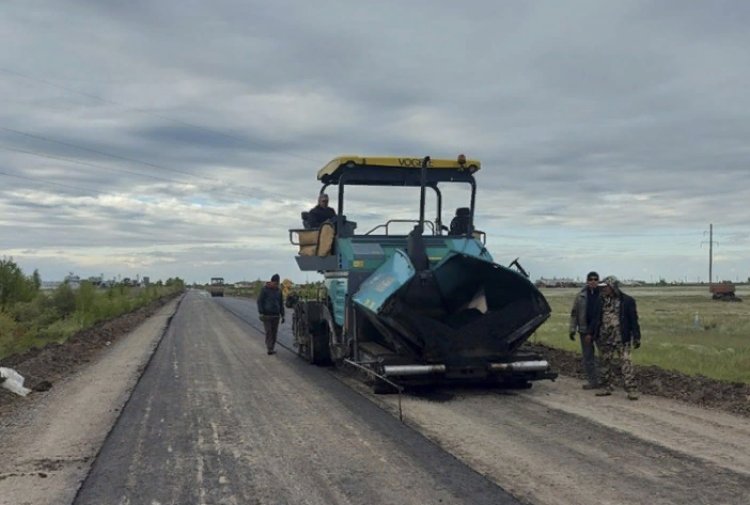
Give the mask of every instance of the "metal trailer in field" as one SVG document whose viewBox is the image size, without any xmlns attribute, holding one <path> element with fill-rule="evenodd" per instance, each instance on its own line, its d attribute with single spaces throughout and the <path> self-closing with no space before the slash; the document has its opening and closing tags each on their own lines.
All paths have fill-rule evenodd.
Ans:
<svg viewBox="0 0 750 505">
<path fill-rule="evenodd" d="M 736 297 L 736 289 L 734 283 L 727 281 L 719 283 L 711 283 L 709 286 L 709 290 L 712 295 L 713 300 L 736 302 L 741 302 L 743 299 Z"/>
<path fill-rule="evenodd" d="M 322 193 L 333 185 L 337 192 L 336 218 L 317 227 L 290 230 L 290 241 L 300 248 L 295 260 L 302 271 L 323 273 L 326 294 L 317 300 L 298 300 L 294 305 L 293 327 L 297 354 L 318 365 L 347 362 L 372 372 L 374 390 L 385 391 L 395 384 L 402 386 L 460 382 L 505 383 L 520 387 L 530 387 L 530 381 L 556 378 L 545 359 L 522 350 L 522 345 L 550 315 L 550 306 L 516 261 L 509 268 L 495 263 L 485 245 L 485 235 L 474 228 L 476 184 L 475 177 L 481 162 L 460 157 L 456 160 L 343 156 L 335 159 L 318 172 Z M 346 187 L 356 186 L 380 187 L 409 186 L 420 188 L 419 213 L 409 234 L 392 234 L 396 220 L 390 220 L 360 233 L 356 223 L 346 219 Z M 470 190 L 466 206 L 458 209 L 449 227 L 443 223 L 441 187 L 462 184 Z M 432 221 L 425 219 L 426 191 L 434 192 L 436 218 Z"/>
</svg>

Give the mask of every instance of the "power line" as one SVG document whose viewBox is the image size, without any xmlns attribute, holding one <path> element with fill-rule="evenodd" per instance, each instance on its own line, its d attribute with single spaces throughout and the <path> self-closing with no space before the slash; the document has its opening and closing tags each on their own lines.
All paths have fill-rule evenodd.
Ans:
<svg viewBox="0 0 750 505">
<path fill-rule="evenodd" d="M 110 170 L 148 178 L 164 182 L 181 185 L 186 185 L 191 184 L 190 182 L 167 178 L 120 168 L 89 163 L 74 159 L 51 155 L 35 151 L 31 151 L 0 145 L 0 149 L 11 151 L 44 158 L 63 161 L 69 163 L 90 167 L 102 170 Z M 209 188 L 202 191 L 207 193 L 223 191 L 234 192 L 230 190 L 222 190 L 218 188 Z M 241 200 L 238 199 L 230 200 L 240 204 Z M 196 193 L 202 192 L 199 190 L 195 190 Z"/>
<path fill-rule="evenodd" d="M 111 170 L 162 181 L 179 184 L 186 184 L 185 182 L 144 173 L 132 171 L 116 167 L 110 167 L 81 161 L 69 158 L 51 155 L 44 153 L 24 150 L 2 145 L 0 145 L 0 149 L 41 157 L 49 159 L 58 160 L 79 165 L 105 170 Z"/>
<path fill-rule="evenodd" d="M 266 149 L 266 147 L 245 137 L 231 134 L 205 126 L 170 117 L 150 110 L 130 106 L 90 93 L 85 92 L 49 81 L 48 80 L 32 76 L 6 68 L 0 68 L 0 72 L 34 81 L 72 93 L 102 102 L 124 108 L 128 110 L 185 126 L 242 142 L 257 148 Z M 322 164 L 322 162 L 286 151 L 276 150 L 275 152 L 290 157 L 318 164 Z"/>
<path fill-rule="evenodd" d="M 196 177 L 207 180 L 213 180 L 213 179 L 193 173 L 172 168 L 137 159 L 109 153 L 95 149 L 90 148 L 67 142 L 53 139 L 40 135 L 30 133 L 2 126 L 0 126 L 0 130 L 10 132 L 19 135 L 73 148 L 107 157 L 144 165 L 159 169 Z"/>
<path fill-rule="evenodd" d="M 22 149 L 0 145 L 0 149 L 4 149 L 9 151 L 26 154 L 54 160 L 58 160 L 66 162 L 102 170 L 111 170 L 141 177 L 145 177 L 159 181 L 168 182 L 174 184 L 187 185 L 192 183 L 175 179 L 171 179 L 167 177 L 160 177 L 157 175 L 145 174 L 141 172 L 136 172 L 122 168 L 99 165 L 93 163 L 89 163 L 62 156 L 56 156 L 36 151 L 29 151 Z M 219 192 L 223 193 L 227 192 L 245 195 L 231 190 L 226 190 L 218 188 L 210 188 L 202 190 L 196 190 L 197 193 L 208 193 Z M 236 203 L 243 203 L 238 199 L 229 199 L 229 201 Z"/>
<path fill-rule="evenodd" d="M 583 236 L 577 237 L 582 239 L 597 238 L 651 238 L 674 237 L 694 237 L 698 235 L 698 232 L 680 232 L 662 233 L 658 232 L 650 233 L 619 233 L 606 232 L 602 233 L 585 233 Z"/>
<path fill-rule="evenodd" d="M 106 193 L 88 188 L 45 180 L 40 180 L 35 178 L 13 174 L 4 171 L 0 171 L 0 175 L 24 180 L 32 182 L 36 184 L 42 184 L 60 187 L 68 189 L 72 189 L 80 193 L 84 193 L 94 197 L 106 196 Z M 235 212 L 228 213 L 222 212 L 217 212 L 205 209 L 201 209 L 202 214 L 203 213 L 221 217 L 237 217 Z"/>
<path fill-rule="evenodd" d="M 41 181 L 37 179 L 32 178 L 15 174 L 11 174 L 0 170 L 0 175 L 21 179 L 33 182 L 37 184 L 44 184 L 56 186 L 74 190 L 98 197 L 102 193 L 77 186 L 75 186 L 62 183 L 58 183 L 50 181 Z"/>
<path fill-rule="evenodd" d="M 5 131 L 35 139 L 68 147 L 120 160 L 152 167 L 194 177 L 211 182 L 218 183 L 229 186 L 229 183 L 220 179 L 203 176 L 189 172 L 168 167 L 137 159 L 114 154 L 68 142 L 57 140 L 47 137 L 2 126 L 0 126 L 0 130 Z M 260 190 L 258 188 L 250 187 L 234 184 L 234 188 L 244 189 L 257 194 Z M 247 198 L 247 194 L 231 188 L 224 191 Z"/>
</svg>

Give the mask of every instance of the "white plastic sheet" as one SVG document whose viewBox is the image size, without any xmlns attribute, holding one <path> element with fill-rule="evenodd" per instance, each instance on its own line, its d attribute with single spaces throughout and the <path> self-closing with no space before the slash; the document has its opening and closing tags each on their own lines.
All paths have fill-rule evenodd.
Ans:
<svg viewBox="0 0 750 505">
<path fill-rule="evenodd" d="M 25 378 L 12 369 L 4 367 L 0 367 L 0 386 L 12 392 L 21 396 L 25 396 L 32 391 L 31 390 L 23 386 Z"/>
</svg>

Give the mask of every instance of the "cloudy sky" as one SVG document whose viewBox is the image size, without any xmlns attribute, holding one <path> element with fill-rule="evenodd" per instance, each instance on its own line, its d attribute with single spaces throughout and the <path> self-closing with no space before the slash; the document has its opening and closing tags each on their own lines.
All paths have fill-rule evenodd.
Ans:
<svg viewBox="0 0 750 505">
<path fill-rule="evenodd" d="M 715 276 L 735 280 L 750 277 L 750 4 L 746 2 L 619 1 L 613 2 L 379 1 L 227 1 L 3 0 L 0 11 L 0 256 L 11 256 L 29 272 L 37 267 L 45 280 L 61 279 L 70 270 L 80 275 L 180 277 L 200 283 L 220 274 L 229 280 L 265 278 L 275 271 L 296 280 L 315 277 L 298 273 L 286 230 L 299 224 L 299 212 L 313 205 L 318 188 L 314 173 L 328 160 L 342 153 L 449 157 L 462 153 L 480 160 L 477 226 L 488 233 L 488 245 L 498 262 L 506 264 L 517 257 L 533 276 L 582 276 L 590 269 L 627 278 L 705 281 L 708 276 L 708 226 L 715 226 Z M 417 214 L 412 192 L 358 191 L 348 216 L 364 227 L 391 217 L 411 218 Z"/>
</svg>

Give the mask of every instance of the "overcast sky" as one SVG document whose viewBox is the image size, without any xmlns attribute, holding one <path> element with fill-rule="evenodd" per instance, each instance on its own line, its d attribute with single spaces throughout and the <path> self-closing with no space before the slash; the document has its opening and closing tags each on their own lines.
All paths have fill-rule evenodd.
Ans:
<svg viewBox="0 0 750 505">
<path fill-rule="evenodd" d="M 0 256 L 12 256 L 29 273 L 37 267 L 45 280 L 61 279 L 69 270 L 80 275 L 179 277 L 202 283 L 217 275 L 232 281 L 269 277 L 274 271 L 296 280 L 317 278 L 297 272 L 286 229 L 299 226 L 299 212 L 313 206 L 318 188 L 315 173 L 329 159 L 345 153 L 447 157 L 463 153 L 484 163 L 478 175 L 477 226 L 488 233 L 488 247 L 500 264 L 518 258 L 533 276 L 583 276 L 589 269 L 626 278 L 704 281 L 708 278 L 708 226 L 715 225 L 714 273 L 719 278 L 747 280 L 750 268 L 750 2 L 658 2 L 337 1 L 59 1 L 4 0 L 0 4 Z M 359 204 L 348 216 L 361 224 L 417 215 L 410 195 L 372 190 L 355 195 Z"/>
</svg>

